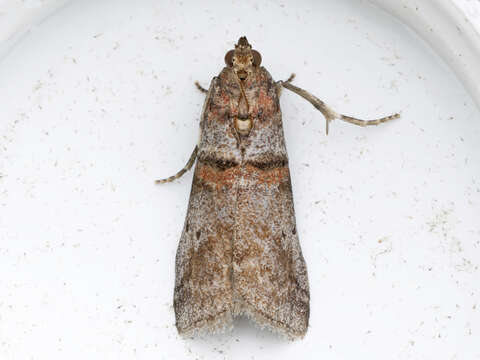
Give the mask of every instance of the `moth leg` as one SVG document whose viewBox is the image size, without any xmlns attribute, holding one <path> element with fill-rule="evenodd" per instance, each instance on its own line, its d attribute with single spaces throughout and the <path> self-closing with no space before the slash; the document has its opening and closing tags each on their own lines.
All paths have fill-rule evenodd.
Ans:
<svg viewBox="0 0 480 360">
<path fill-rule="evenodd" d="M 196 82 L 194 83 L 198 90 L 205 94 L 208 93 L 208 90 L 204 88 L 200 85 L 198 81 L 194 81 Z"/>
<path fill-rule="evenodd" d="M 376 119 L 370 120 L 363 120 L 341 114 L 337 113 L 329 107 L 322 101 L 307 91 L 293 85 L 289 82 L 285 82 L 281 81 L 280 85 L 294 92 L 308 101 L 317 109 L 323 114 L 326 119 L 326 133 L 328 136 L 329 127 L 329 123 L 335 119 L 339 119 L 362 127 L 366 126 L 377 125 L 400 117 L 400 113 L 396 113 L 392 115 Z"/>
<path fill-rule="evenodd" d="M 155 183 L 158 184 L 166 183 L 171 182 L 179 178 L 189 170 L 190 170 L 194 163 L 196 159 L 198 150 L 198 146 L 196 146 L 193 151 L 187 163 L 184 168 L 183 168 L 176 174 L 167 178 L 163 179 L 156 180 Z"/>
<path fill-rule="evenodd" d="M 292 73 L 288 79 L 284 81 L 278 81 L 275 83 L 276 87 L 277 96 L 280 97 L 282 89 L 282 83 L 287 82 L 285 83 L 289 83 L 292 82 L 296 75 L 294 74 L 296 73 Z"/>
<path fill-rule="evenodd" d="M 294 74 L 293 72 L 288 79 L 283 82 L 285 82 L 289 83 L 293 81 L 296 76 L 295 72 Z"/>
</svg>

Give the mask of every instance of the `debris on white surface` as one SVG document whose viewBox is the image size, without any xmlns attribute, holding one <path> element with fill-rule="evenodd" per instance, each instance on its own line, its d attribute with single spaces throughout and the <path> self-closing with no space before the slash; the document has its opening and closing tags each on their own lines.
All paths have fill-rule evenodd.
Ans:
<svg viewBox="0 0 480 360">
<path fill-rule="evenodd" d="M 301 1 L 296 3 L 243 1 L 182 2 L 73 1 L 22 39 L 0 61 L 0 359 L 37 359 L 293 359 L 475 359 L 479 357 L 480 251 L 480 113 L 469 95 L 443 61 L 412 32 L 369 3 L 354 1 Z M 154 186 L 155 179 L 173 174 L 185 163 L 198 137 L 198 122 L 204 97 L 193 85 L 197 79 L 204 87 L 223 65 L 223 55 L 242 34 L 262 51 L 263 61 L 277 80 L 296 72 L 295 82 L 344 113 L 366 118 L 402 110 L 402 117 L 381 127 L 361 128 L 338 122 L 332 123 L 328 138 L 324 134 L 324 120 L 316 110 L 295 95 L 284 91 L 281 98 L 300 240 L 309 271 L 311 295 L 311 326 L 304 340 L 291 343 L 255 327 L 242 318 L 230 334 L 183 341 L 176 333 L 172 306 L 175 253 L 185 216 L 192 174 L 166 186 Z"/>
</svg>

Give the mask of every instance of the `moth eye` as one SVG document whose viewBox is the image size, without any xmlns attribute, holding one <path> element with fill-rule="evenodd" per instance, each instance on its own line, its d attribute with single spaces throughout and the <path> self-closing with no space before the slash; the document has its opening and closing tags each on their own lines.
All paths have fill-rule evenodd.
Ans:
<svg viewBox="0 0 480 360">
<path fill-rule="evenodd" d="M 261 64 L 262 58 L 259 52 L 255 50 L 252 50 L 253 58 L 253 65 L 257 67 Z"/>
<path fill-rule="evenodd" d="M 232 67 L 233 65 L 233 60 L 234 50 L 229 50 L 225 56 L 225 62 L 227 66 Z"/>
</svg>

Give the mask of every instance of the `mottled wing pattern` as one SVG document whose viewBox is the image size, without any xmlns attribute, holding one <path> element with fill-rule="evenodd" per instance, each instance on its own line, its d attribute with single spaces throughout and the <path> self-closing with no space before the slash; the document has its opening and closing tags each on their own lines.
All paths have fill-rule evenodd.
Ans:
<svg viewBox="0 0 480 360">
<path fill-rule="evenodd" d="M 198 331 L 221 331 L 232 324 L 232 292 L 231 269 L 234 217 L 234 208 L 230 205 L 235 202 L 236 195 L 233 190 L 234 176 L 231 169 L 226 169 L 218 159 L 218 152 L 214 149 L 220 138 L 225 142 L 223 148 L 232 147 L 225 134 L 228 123 L 218 121 L 219 113 L 224 111 L 225 106 L 217 102 L 219 94 L 218 78 L 213 79 L 202 113 L 201 128 L 202 138 L 199 146 L 198 159 L 194 174 L 187 215 L 176 256 L 176 275 L 174 295 L 174 306 L 176 317 L 176 325 L 180 334 L 188 335 Z"/>
<path fill-rule="evenodd" d="M 266 70 L 261 67 L 255 77 L 247 81 L 244 86 L 246 101 L 242 99 L 240 88 L 229 68 L 225 68 L 218 77 L 213 79 L 205 104 L 201 122 L 201 137 L 187 216 L 177 253 L 174 304 L 178 331 L 182 334 L 190 334 L 195 331 L 217 331 L 231 326 L 233 317 L 245 313 L 261 327 L 268 327 L 292 338 L 303 336 L 307 330 L 309 314 L 309 293 L 306 267 L 301 251 L 295 226 L 295 218 L 287 154 L 284 142 L 281 115 L 275 84 Z M 254 125 L 248 137 L 241 137 L 236 133 L 232 119 L 244 106 L 254 117 Z M 242 101 L 248 102 L 248 107 L 238 104 Z"/>
<path fill-rule="evenodd" d="M 302 337 L 308 328 L 309 308 L 309 294 L 306 268 L 299 244 L 294 221 L 293 202 L 288 169 L 279 169 L 277 178 L 274 183 L 268 184 L 248 183 L 238 192 L 237 207 L 236 241 L 234 241 L 234 290 L 235 298 L 240 300 L 245 312 L 260 324 L 292 337 Z M 254 169 L 250 174 L 256 174 Z"/>
<path fill-rule="evenodd" d="M 234 195 L 228 192 L 226 188 L 218 191 L 214 188 L 208 186 L 198 175 L 209 166 L 198 162 L 196 168 L 191 192 L 187 217 L 177 252 L 176 261 L 176 276 L 174 296 L 174 305 L 176 316 L 176 323 L 179 333 L 187 335 L 201 329 L 206 329 L 212 331 L 222 331 L 231 321 L 232 288 L 231 275 L 231 247 L 233 232 L 233 215 L 232 210 L 224 205 L 234 200 Z"/>
<path fill-rule="evenodd" d="M 307 330 L 309 315 L 309 290 L 306 266 L 299 243 L 295 222 L 294 208 L 287 153 L 284 141 L 281 113 L 276 88 L 268 72 L 262 68 L 257 79 L 257 84 L 251 84 L 251 90 L 246 83 L 246 91 L 251 107 L 261 115 L 255 123 L 254 129 L 244 141 L 245 149 L 242 172 L 238 186 L 236 216 L 236 234 L 233 247 L 234 265 L 234 296 L 242 305 L 245 312 L 259 324 L 291 337 L 302 337 Z"/>
</svg>

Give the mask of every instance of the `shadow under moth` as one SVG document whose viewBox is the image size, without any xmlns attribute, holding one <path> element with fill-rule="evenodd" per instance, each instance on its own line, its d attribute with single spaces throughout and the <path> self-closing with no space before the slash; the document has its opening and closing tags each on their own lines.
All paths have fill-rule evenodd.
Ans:
<svg viewBox="0 0 480 360">
<path fill-rule="evenodd" d="M 189 336 L 205 332 L 222 332 L 232 327 L 235 316 L 246 315 L 261 328 L 266 327 L 291 339 L 302 338 L 306 333 L 309 321 L 309 288 L 307 270 L 299 242 L 296 226 L 292 190 L 279 101 L 280 91 L 283 87 L 296 93 L 307 100 L 326 117 L 326 133 L 331 120 L 338 119 L 360 126 L 375 125 L 397 118 L 398 114 L 374 120 L 362 120 L 336 113 L 323 102 L 306 91 L 291 84 L 294 76 L 285 81 L 274 81 L 268 71 L 261 65 L 261 54 L 253 49 L 245 37 L 241 37 L 233 50 L 228 51 L 225 57 L 226 67 L 212 80 L 208 92 L 197 83 L 197 87 L 207 94 L 200 120 L 201 137 L 185 167 L 175 175 L 155 182 L 164 184 L 180 177 L 196 163 L 186 218 L 176 255 L 175 270 L 174 305 L 177 331 L 182 335 Z"/>
</svg>

